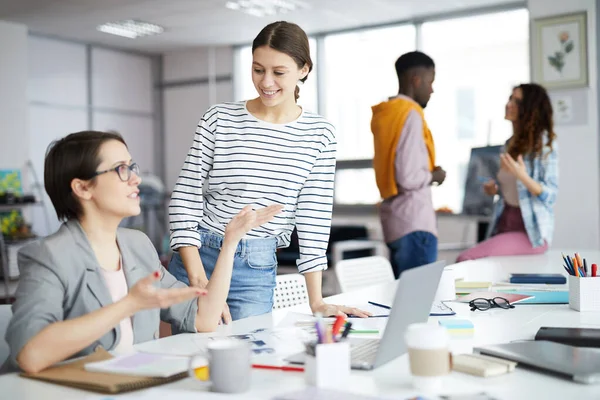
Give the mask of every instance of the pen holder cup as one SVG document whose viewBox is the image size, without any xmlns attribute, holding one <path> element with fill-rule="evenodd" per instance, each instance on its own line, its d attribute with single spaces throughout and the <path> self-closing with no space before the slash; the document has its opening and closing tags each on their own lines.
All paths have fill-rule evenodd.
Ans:
<svg viewBox="0 0 600 400">
<path fill-rule="evenodd" d="M 340 342 L 336 343 L 316 344 L 314 355 L 307 353 L 305 363 L 305 378 L 308 385 L 324 388 L 333 388 L 338 389 L 348 383 L 350 375 L 350 347 L 348 342 Z"/>
<path fill-rule="evenodd" d="M 600 311 L 600 277 L 583 277 L 569 276 L 569 307 L 577 311 L 583 312 L 590 311 Z"/>
</svg>

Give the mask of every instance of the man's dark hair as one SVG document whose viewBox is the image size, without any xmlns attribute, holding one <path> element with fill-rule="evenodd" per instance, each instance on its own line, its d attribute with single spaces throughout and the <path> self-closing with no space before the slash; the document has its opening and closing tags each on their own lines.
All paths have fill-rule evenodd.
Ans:
<svg viewBox="0 0 600 400">
<path fill-rule="evenodd" d="M 101 146 L 107 141 L 116 140 L 126 145 L 125 141 L 119 133 L 92 131 L 83 131 L 81 132 L 73 133 L 51 143 L 46 151 L 44 170 L 44 182 L 46 191 L 54 207 L 59 220 L 67 220 L 80 217 L 83 211 L 80 203 L 73 193 L 71 187 L 71 183 L 73 179 L 89 180 L 94 179 L 97 168 L 102 161 L 99 156 Z"/>
<path fill-rule="evenodd" d="M 403 54 L 399 57 L 395 63 L 395 67 L 397 75 L 399 82 L 402 81 L 406 73 L 412 69 L 420 67 L 429 68 L 434 68 L 435 66 L 433 59 L 427 55 L 419 51 L 414 51 Z"/>
</svg>

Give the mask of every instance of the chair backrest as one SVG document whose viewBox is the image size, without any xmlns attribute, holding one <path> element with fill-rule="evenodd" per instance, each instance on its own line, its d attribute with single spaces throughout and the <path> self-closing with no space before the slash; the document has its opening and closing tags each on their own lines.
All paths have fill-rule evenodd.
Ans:
<svg viewBox="0 0 600 400">
<path fill-rule="evenodd" d="M 394 280 L 393 270 L 388 259 L 382 256 L 372 256 L 359 258 L 342 260 L 336 263 L 334 268 L 339 285 L 342 293 L 386 282 L 390 282 Z"/>
<path fill-rule="evenodd" d="M 12 314 L 11 305 L 0 305 L 0 367 L 4 363 L 9 356 L 10 350 L 8 345 L 5 340 L 5 334 L 9 324 Z"/>
<path fill-rule="evenodd" d="M 308 293 L 304 276 L 300 274 L 285 274 L 276 276 L 276 287 L 274 291 L 274 302 L 273 309 L 280 309 L 294 306 L 299 304 L 308 303 Z"/>
</svg>

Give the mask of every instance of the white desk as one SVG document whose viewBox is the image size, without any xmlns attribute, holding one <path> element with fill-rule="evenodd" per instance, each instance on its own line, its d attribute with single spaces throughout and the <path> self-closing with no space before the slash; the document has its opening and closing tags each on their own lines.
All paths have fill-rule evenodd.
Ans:
<svg viewBox="0 0 600 400">
<path fill-rule="evenodd" d="M 489 310 L 485 312 L 471 312 L 466 304 L 451 303 L 452 308 L 457 312 L 457 317 L 470 319 L 475 324 L 475 336 L 470 342 L 454 341 L 452 347 L 459 348 L 466 344 L 478 346 L 532 338 L 540 326 L 600 327 L 600 313 L 580 313 L 569 309 L 567 305 L 518 305 L 513 310 Z M 492 378 L 484 378 L 453 372 L 445 382 L 445 393 L 471 393 L 482 390 L 499 399 L 591 399 L 600 397 L 600 385 L 584 385 L 540 373 L 518 368 L 514 373 Z M 0 397 L 9 399 L 62 400 L 78 399 L 137 398 L 164 398 L 167 390 L 179 400 L 190 398 L 222 399 L 224 395 L 205 392 L 189 379 L 160 387 L 118 396 L 105 396 L 21 378 L 14 374 L 0 377 Z M 383 396 L 387 398 L 404 399 L 418 394 L 411 387 L 407 356 L 405 355 L 371 372 L 353 371 L 351 380 L 343 390 L 351 392 Z M 493 258 L 481 263 L 466 263 L 454 267 L 471 280 L 505 280 L 508 273 L 520 271 L 558 272 L 562 269 L 559 253 L 551 252 L 543 256 Z M 243 394 L 226 396 L 232 399 L 269 399 L 278 394 L 305 388 L 303 373 L 260 370 L 253 370 L 251 391 Z M 274 313 L 238 321 L 229 326 L 220 327 L 216 335 L 245 333 L 258 328 L 272 328 L 286 315 L 287 310 L 280 310 Z M 394 290 L 395 284 L 387 284 L 361 290 L 353 293 L 334 296 L 328 301 L 342 303 L 361 303 L 369 300 L 387 302 Z M 169 348 L 174 345 L 183 345 L 196 335 L 187 334 L 169 337 L 142 345 L 157 348 Z M 600 252 L 581 252 L 589 260 L 600 261 Z M 294 307 L 295 311 L 308 312 L 308 306 Z M 431 323 L 436 323 L 437 318 L 431 318 Z"/>
</svg>

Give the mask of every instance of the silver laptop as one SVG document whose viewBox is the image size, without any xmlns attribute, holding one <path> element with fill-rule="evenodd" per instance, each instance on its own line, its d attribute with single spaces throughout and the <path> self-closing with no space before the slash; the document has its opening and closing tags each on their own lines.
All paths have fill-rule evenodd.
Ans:
<svg viewBox="0 0 600 400">
<path fill-rule="evenodd" d="M 438 261 L 433 263 L 410 269 L 401 273 L 385 330 L 381 339 L 363 339 L 353 338 L 349 339 L 351 346 L 351 367 L 355 369 L 370 370 L 380 366 L 406 353 L 406 347 L 403 335 L 410 324 L 424 322 L 428 320 L 431 309 L 443 270 L 445 265 L 445 261 Z M 300 353 L 287 358 L 286 361 L 293 364 L 304 364 L 304 353 Z"/>
<path fill-rule="evenodd" d="M 481 354 L 493 356 L 517 362 L 524 366 L 561 375 L 580 383 L 590 384 L 600 382 L 600 349 L 577 347 L 549 341 L 526 341 L 482 347 L 473 349 Z"/>
</svg>

